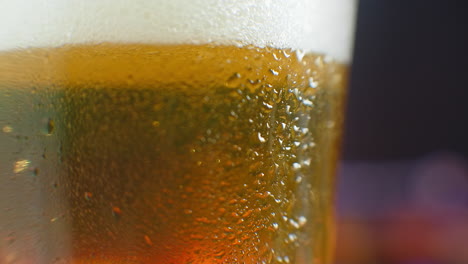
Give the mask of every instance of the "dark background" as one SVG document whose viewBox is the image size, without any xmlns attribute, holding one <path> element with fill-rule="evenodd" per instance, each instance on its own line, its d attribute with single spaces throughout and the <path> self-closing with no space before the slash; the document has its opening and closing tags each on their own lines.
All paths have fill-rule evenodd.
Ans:
<svg viewBox="0 0 468 264">
<path fill-rule="evenodd" d="M 413 159 L 437 151 L 451 151 L 468 157 L 468 1 L 444 0 L 361 0 L 359 6 L 356 35 L 356 40 L 348 107 L 345 137 L 344 160 L 378 160 Z"/>
<path fill-rule="evenodd" d="M 343 159 L 340 169 L 337 191 L 338 228 L 336 264 L 468 264 L 468 0 L 360 0 L 358 13 L 355 48 L 348 102 Z"/>
</svg>

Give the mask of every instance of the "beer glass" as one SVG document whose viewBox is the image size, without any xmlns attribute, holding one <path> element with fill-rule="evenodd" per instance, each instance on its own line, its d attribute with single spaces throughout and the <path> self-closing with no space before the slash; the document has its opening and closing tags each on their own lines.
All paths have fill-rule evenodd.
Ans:
<svg viewBox="0 0 468 264">
<path fill-rule="evenodd" d="M 242 0 L 232 1 L 210 0 L 17 0 L 2 2 L 0 13 L 0 264 L 55 263 L 106 264 L 303 263 L 330 263 L 330 253 L 333 243 L 333 180 L 338 154 L 343 115 L 343 103 L 351 48 L 355 3 L 351 0 Z"/>
</svg>

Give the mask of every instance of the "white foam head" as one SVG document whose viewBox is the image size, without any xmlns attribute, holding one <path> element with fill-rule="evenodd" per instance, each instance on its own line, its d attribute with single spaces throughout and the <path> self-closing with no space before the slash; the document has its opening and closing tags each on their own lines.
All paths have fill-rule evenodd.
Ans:
<svg viewBox="0 0 468 264">
<path fill-rule="evenodd" d="M 234 0 L 230 1 L 216 0 L 0 0 L 0 50 L 6 50 L 20 48 L 58 46 L 65 44 L 110 42 L 149 43 L 171 44 L 190 43 L 250 44 L 262 47 L 269 46 L 280 48 L 296 48 L 329 55 L 342 62 L 349 62 L 351 53 L 356 0 Z"/>
</svg>

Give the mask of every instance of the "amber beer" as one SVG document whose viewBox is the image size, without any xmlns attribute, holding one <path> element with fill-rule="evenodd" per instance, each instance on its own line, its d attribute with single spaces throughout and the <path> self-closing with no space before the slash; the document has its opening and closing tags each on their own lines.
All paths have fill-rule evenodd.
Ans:
<svg viewBox="0 0 468 264">
<path fill-rule="evenodd" d="M 333 240 L 333 182 L 343 118 L 343 99 L 347 78 L 347 60 L 334 60 L 333 53 L 305 51 L 297 47 L 287 48 L 270 45 L 245 44 L 221 42 L 191 43 L 181 40 L 171 44 L 160 41 L 86 41 L 74 39 L 56 46 L 53 41 L 11 48 L 0 40 L 0 263 L 11 264 L 215 264 L 329 263 Z"/>
<path fill-rule="evenodd" d="M 102 44 L 98 45 L 74 45 L 55 48 L 26 50 L 2 53 L 0 57 L 0 99 L 3 105 L 1 120 L 4 132 L 0 138 L 2 144 L 32 145 L 35 149 L 21 156 L 12 149 L 2 153 L 2 161 L 16 159 L 16 177 L 31 177 L 41 182 L 48 203 L 62 203 L 66 208 L 62 215 L 50 216 L 52 222 L 64 221 L 69 230 L 73 263 L 298 263 L 300 258 L 326 259 L 328 234 L 330 226 L 330 190 L 336 159 L 342 119 L 342 100 L 346 78 L 346 66 L 325 61 L 323 56 L 285 49 L 202 45 L 185 45 L 167 46 Z M 7 70 L 16 64 L 27 66 L 14 74 Z"/>
</svg>

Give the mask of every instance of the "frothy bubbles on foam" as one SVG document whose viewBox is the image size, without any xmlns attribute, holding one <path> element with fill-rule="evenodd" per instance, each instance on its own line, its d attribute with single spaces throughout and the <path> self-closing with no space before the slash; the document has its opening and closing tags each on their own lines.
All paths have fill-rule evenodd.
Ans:
<svg viewBox="0 0 468 264">
<path fill-rule="evenodd" d="M 346 62 L 350 60 L 353 30 L 355 0 L 238 0 L 232 1 L 210 0 L 28 0 L 1 1 L 2 6 L 0 13 L 0 50 L 20 48 L 57 46 L 65 44 L 82 43 L 117 42 L 174 44 L 187 43 L 253 44 L 261 47 L 266 46 L 281 48 L 295 48 L 327 54 L 340 61 Z"/>
</svg>

